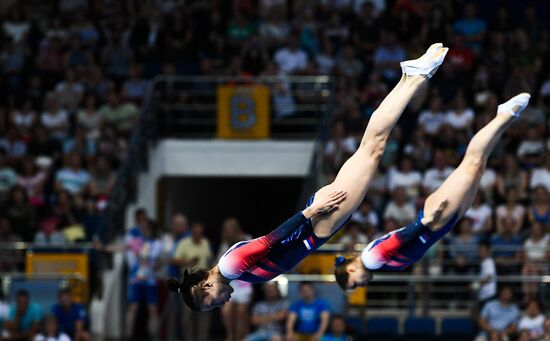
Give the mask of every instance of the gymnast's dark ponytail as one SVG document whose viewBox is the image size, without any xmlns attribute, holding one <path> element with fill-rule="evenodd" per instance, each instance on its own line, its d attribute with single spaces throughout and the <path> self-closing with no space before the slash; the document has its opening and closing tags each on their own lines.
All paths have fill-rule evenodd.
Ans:
<svg viewBox="0 0 550 341">
<path fill-rule="evenodd" d="M 336 281 L 343 290 L 347 290 L 349 275 L 347 271 L 347 265 L 353 262 L 354 258 L 347 258 L 340 255 L 335 257 L 335 266 L 334 273 Z"/>
<path fill-rule="evenodd" d="M 183 277 L 181 282 L 174 278 L 168 279 L 166 282 L 168 289 L 173 292 L 178 292 L 181 294 L 182 298 L 186 305 L 194 311 L 201 311 L 200 307 L 193 294 L 192 288 L 207 278 L 209 274 L 206 270 L 198 269 L 191 270 L 184 270 Z"/>
</svg>

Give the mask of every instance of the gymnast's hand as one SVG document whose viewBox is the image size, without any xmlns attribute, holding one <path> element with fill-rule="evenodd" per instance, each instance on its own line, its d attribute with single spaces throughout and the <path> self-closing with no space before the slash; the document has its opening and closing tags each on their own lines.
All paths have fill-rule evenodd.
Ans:
<svg viewBox="0 0 550 341">
<path fill-rule="evenodd" d="M 313 203 L 307 208 L 302 212 L 306 218 L 310 219 L 315 216 L 320 215 L 324 215 L 329 214 L 334 211 L 338 209 L 340 203 L 344 201 L 348 193 L 344 191 L 335 191 L 326 196 L 316 196 Z"/>
<path fill-rule="evenodd" d="M 435 210 L 431 216 L 432 217 L 426 217 L 422 220 L 422 224 L 426 226 L 433 226 L 438 223 L 439 223 L 443 212 L 448 205 L 448 200 L 445 200 L 440 203 L 439 207 Z"/>
</svg>

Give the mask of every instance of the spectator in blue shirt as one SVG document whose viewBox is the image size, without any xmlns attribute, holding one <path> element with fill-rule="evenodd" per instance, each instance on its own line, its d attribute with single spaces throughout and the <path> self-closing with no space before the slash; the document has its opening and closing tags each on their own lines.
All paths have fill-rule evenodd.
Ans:
<svg viewBox="0 0 550 341">
<path fill-rule="evenodd" d="M 60 331 L 70 336 L 73 341 L 86 341 L 90 339 L 90 334 L 86 331 L 85 326 L 87 322 L 87 313 L 85 307 L 80 304 L 73 302 L 73 300 L 69 289 L 63 289 L 59 291 L 58 298 L 58 303 L 52 307 L 52 314 L 56 317 L 59 327 L 59 331 Z"/>
<path fill-rule="evenodd" d="M 512 303 L 513 293 L 511 287 L 506 286 L 501 288 L 498 300 L 494 300 L 486 303 L 481 312 L 481 316 L 479 320 L 479 326 L 481 331 L 475 341 L 482 341 L 495 340 L 506 341 L 515 333 L 518 320 L 520 315 L 519 310 L 516 304 Z"/>
<path fill-rule="evenodd" d="M 151 339 L 157 336 L 157 304 L 158 300 L 157 293 L 157 284 L 156 271 L 160 262 L 162 250 L 161 243 L 157 236 L 155 224 L 151 220 L 140 221 L 138 235 L 127 234 L 125 242 L 126 250 L 126 259 L 128 266 L 129 273 L 127 293 L 128 302 L 126 332 L 129 337 L 133 335 L 139 304 L 142 303 L 147 304 L 148 316 L 148 328 Z"/>
<path fill-rule="evenodd" d="M 477 53 L 481 51 L 483 41 L 487 27 L 487 23 L 483 19 L 477 18 L 476 14 L 477 10 L 474 3 L 468 3 L 465 7 L 465 18 L 455 21 L 453 28 L 455 32 L 461 34 L 465 37 L 467 42 L 467 46 Z"/>
<path fill-rule="evenodd" d="M 293 303 L 290 307 L 286 323 L 287 331 L 287 340 L 292 341 L 317 341 L 321 339 L 328 327 L 330 316 L 330 308 L 328 303 L 324 300 L 316 297 L 314 283 L 304 282 L 300 284 L 300 293 L 301 299 Z"/>
<path fill-rule="evenodd" d="M 458 233 L 450 238 L 449 245 L 449 252 L 452 260 L 451 271 L 454 273 L 474 273 L 476 269 L 475 262 L 478 256 L 478 249 L 479 241 L 477 236 L 473 233 L 472 224 L 472 219 L 465 217 L 460 220 L 457 227 Z"/>
<path fill-rule="evenodd" d="M 6 323 L 6 329 L 9 335 L 9 340 L 29 340 L 39 331 L 39 324 L 42 318 L 42 313 L 40 307 L 37 303 L 31 302 L 29 292 L 26 290 L 19 290 L 16 294 L 16 303 L 10 307 L 9 319 Z"/>
<path fill-rule="evenodd" d="M 493 250 L 493 256 L 498 269 L 498 274 L 506 274 L 518 272 L 517 263 L 518 252 L 522 244 L 520 237 L 514 234 L 514 222 L 512 217 L 505 217 L 502 221 L 502 231 L 499 233 L 495 233 L 492 237 L 490 243 Z"/>
<path fill-rule="evenodd" d="M 406 52 L 397 41 L 394 33 L 388 31 L 382 33 L 382 42 L 379 47 L 378 46 L 374 52 L 374 66 L 380 71 L 383 78 L 386 82 L 392 83 L 398 80 L 401 75 L 400 62 L 406 58 Z"/>
<path fill-rule="evenodd" d="M 330 333 L 322 337 L 321 341 L 346 341 L 350 339 L 350 336 L 346 332 L 346 325 L 344 317 L 340 315 L 334 315 L 331 321 Z"/>
<path fill-rule="evenodd" d="M 129 229 L 127 233 L 126 238 L 141 236 L 140 225 L 148 221 L 148 216 L 146 210 L 143 208 L 137 208 L 134 212 L 135 225 Z"/>
</svg>

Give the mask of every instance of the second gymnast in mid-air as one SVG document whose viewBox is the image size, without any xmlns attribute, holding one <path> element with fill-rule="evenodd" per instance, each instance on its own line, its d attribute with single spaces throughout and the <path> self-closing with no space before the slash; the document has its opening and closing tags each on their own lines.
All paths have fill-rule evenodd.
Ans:
<svg viewBox="0 0 550 341">
<path fill-rule="evenodd" d="M 342 289 L 348 290 L 367 285 L 373 276 L 372 271 L 377 270 L 399 271 L 411 265 L 421 258 L 430 247 L 450 231 L 471 205 L 475 197 L 490 154 L 504 132 L 527 106 L 530 98 L 530 94 L 522 93 L 498 106 L 496 116 L 484 127 L 475 134 L 469 144 L 463 159 L 459 165 L 440 186 L 436 191 L 429 195 L 415 220 L 406 226 L 391 232 L 369 243 L 360 256 L 346 257 L 340 256 L 336 258 L 335 277 Z"/>
<path fill-rule="evenodd" d="M 392 129 L 416 91 L 432 77 L 443 61 L 448 49 L 439 44 L 433 44 L 421 58 L 400 63 L 404 75 L 372 115 L 358 149 L 344 164 L 333 182 L 317 191 L 311 198 L 305 210 L 298 213 L 270 233 L 257 239 L 240 242 L 232 246 L 220 259 L 217 265 L 209 270 L 199 269 L 185 270 L 182 281 L 171 279 L 166 283 L 171 290 L 180 292 L 185 303 L 193 310 L 204 311 L 221 306 L 229 300 L 233 290 L 229 283 L 235 279 L 251 282 L 265 282 L 291 270 L 303 259 L 327 241 L 342 227 L 363 200 L 369 185 L 375 173 Z M 466 156 L 469 164 L 458 168 L 455 176 L 451 175 L 446 183 L 455 179 L 456 186 L 446 185 L 455 189 L 455 197 L 447 199 L 447 193 L 436 192 L 427 200 L 424 214 L 419 215 L 422 226 L 428 226 L 443 233 L 448 229 L 447 216 L 456 210 L 460 190 L 465 191 L 472 196 L 476 189 L 469 190 L 465 185 L 474 186 L 484 165 L 487 144 L 492 147 L 511 119 L 509 113 L 519 112 L 515 106 L 506 115 L 497 115 L 497 119 L 482 130 L 491 130 L 474 138 L 471 144 L 477 141 L 475 151 Z M 366 284 L 372 276 L 359 259 L 340 259 L 336 275 L 339 283 L 346 288 L 352 288 Z M 478 167 L 468 184 L 464 173 L 474 172 L 474 164 Z M 463 201 L 466 208 L 468 195 Z M 452 223 L 457 219 L 455 214 Z"/>
</svg>

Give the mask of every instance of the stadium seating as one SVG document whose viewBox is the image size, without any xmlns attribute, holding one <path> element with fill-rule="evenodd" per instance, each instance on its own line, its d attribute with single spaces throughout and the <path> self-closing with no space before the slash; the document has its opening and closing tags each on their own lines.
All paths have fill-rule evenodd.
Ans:
<svg viewBox="0 0 550 341">
<path fill-rule="evenodd" d="M 427 341 L 431 340 L 435 340 L 436 328 L 436 324 L 434 318 L 416 318 L 412 317 L 405 320 L 404 331 L 407 336 L 407 340 Z"/>
<path fill-rule="evenodd" d="M 472 339 L 475 331 L 474 327 L 474 323 L 471 319 L 465 318 L 447 318 L 442 320 L 441 325 L 441 340 L 449 341 L 468 340 Z"/>
<path fill-rule="evenodd" d="M 366 335 L 368 340 L 378 340 L 389 341 L 398 339 L 398 332 L 399 326 L 397 318 L 393 317 L 373 317 L 368 319 L 366 327 Z"/>
<path fill-rule="evenodd" d="M 358 335 L 356 336 L 361 337 L 365 336 L 366 325 L 365 325 L 363 320 L 361 318 L 357 317 L 349 317 L 347 318 L 346 319 L 346 324 L 348 328 L 348 330 L 354 335 Z"/>
</svg>

